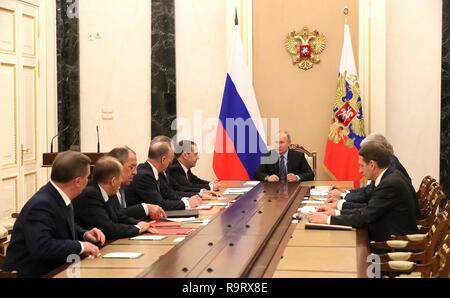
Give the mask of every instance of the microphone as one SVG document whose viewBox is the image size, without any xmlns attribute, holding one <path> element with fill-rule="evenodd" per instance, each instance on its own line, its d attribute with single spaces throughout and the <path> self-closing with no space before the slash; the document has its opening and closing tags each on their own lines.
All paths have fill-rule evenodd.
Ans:
<svg viewBox="0 0 450 298">
<path fill-rule="evenodd" d="M 99 136 L 99 132 L 98 125 L 96 126 L 97 136 L 97 153 L 100 153 L 100 145 Z"/>
<path fill-rule="evenodd" d="M 54 139 L 60 135 L 68 129 L 69 129 L 70 125 L 67 125 L 64 129 L 57 133 L 51 140 L 51 144 L 50 149 L 51 153 L 53 153 L 53 143 Z"/>
</svg>

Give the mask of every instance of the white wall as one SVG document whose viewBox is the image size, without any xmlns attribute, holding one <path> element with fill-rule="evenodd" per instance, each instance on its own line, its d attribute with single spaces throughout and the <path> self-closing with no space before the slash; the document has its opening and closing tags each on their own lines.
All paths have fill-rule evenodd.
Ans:
<svg viewBox="0 0 450 298">
<path fill-rule="evenodd" d="M 441 72 L 442 11 L 442 0 L 396 0 L 387 2 L 387 35 L 386 39 L 387 49 L 386 68 L 387 72 L 386 83 L 386 135 L 393 145 L 397 155 L 412 177 L 416 189 L 424 176 L 429 174 L 436 178 L 439 178 L 440 124 Z"/>
<path fill-rule="evenodd" d="M 227 71 L 229 55 L 231 48 L 232 32 L 234 25 L 235 7 L 237 7 L 240 20 L 243 43 L 251 66 L 251 1 L 221 0 L 175 0 L 176 28 L 176 65 L 177 87 L 177 116 L 188 120 L 191 125 L 183 125 L 179 123 L 178 138 L 185 138 L 194 140 L 198 145 L 200 153 L 200 159 L 194 172 L 201 177 L 207 179 L 212 179 L 214 175 L 212 168 L 212 161 L 215 135 L 221 104 Z"/>
<path fill-rule="evenodd" d="M 81 150 L 87 152 L 96 152 L 97 137 L 95 131 L 98 124 L 100 132 L 101 151 L 106 152 L 114 147 L 127 144 L 137 152 L 139 162 L 146 159 L 151 132 L 150 112 L 151 106 L 151 0 L 134 0 L 130 1 L 118 0 L 80 0 L 80 71 L 81 91 L 80 102 L 81 124 Z M 102 115 L 103 111 L 113 111 L 113 120 L 104 120 Z M 93 35 L 93 40 L 89 40 L 89 34 Z M 95 37 L 99 32 L 99 40 Z"/>
</svg>

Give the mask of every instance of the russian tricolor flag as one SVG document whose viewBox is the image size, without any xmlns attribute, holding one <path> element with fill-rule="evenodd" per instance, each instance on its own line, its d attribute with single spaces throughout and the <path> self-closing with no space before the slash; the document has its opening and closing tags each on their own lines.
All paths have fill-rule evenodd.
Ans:
<svg viewBox="0 0 450 298">
<path fill-rule="evenodd" d="M 249 75 L 249 71 L 244 58 L 244 54 L 240 36 L 239 26 L 235 25 L 234 39 L 230 62 L 226 80 L 216 137 L 214 153 L 213 166 L 214 171 L 218 179 L 223 180 L 251 180 L 261 161 L 261 157 L 267 150 L 264 128 L 252 83 Z"/>
</svg>

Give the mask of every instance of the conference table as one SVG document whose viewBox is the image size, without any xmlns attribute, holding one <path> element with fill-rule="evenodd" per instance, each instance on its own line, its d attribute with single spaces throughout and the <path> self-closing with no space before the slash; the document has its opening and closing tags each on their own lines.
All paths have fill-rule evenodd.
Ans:
<svg viewBox="0 0 450 298">
<path fill-rule="evenodd" d="M 121 239 L 110 242 L 100 249 L 102 256 L 92 259 L 86 258 L 72 264 L 64 265 L 50 273 L 47 277 L 64 278 L 72 277 L 93 278 L 208 277 L 214 278 L 259 277 L 301 278 L 306 277 L 329 278 L 342 277 L 366 277 L 368 249 L 368 238 L 366 229 L 354 229 L 350 231 L 320 230 L 305 229 L 306 215 L 299 222 L 293 221 L 293 216 L 302 204 L 303 199 L 309 195 L 310 188 L 315 186 L 334 185 L 349 189 L 354 185 L 352 181 L 316 181 L 284 184 L 262 182 L 255 186 L 249 186 L 242 181 L 221 181 L 222 191 L 229 188 L 252 187 L 250 191 L 243 194 L 224 195 L 221 200 L 206 201 L 202 203 L 226 202 L 228 206 L 215 206 L 208 210 L 200 210 L 198 220 L 194 222 L 183 222 L 182 227 L 194 229 L 188 236 L 170 235 L 159 241 Z M 129 252 L 142 253 L 141 257 L 134 259 L 106 259 L 101 257 L 114 252 Z"/>
</svg>

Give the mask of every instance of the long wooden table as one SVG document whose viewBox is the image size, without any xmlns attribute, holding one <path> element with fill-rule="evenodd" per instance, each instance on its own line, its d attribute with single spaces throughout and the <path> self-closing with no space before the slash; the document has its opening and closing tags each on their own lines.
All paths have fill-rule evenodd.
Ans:
<svg viewBox="0 0 450 298">
<path fill-rule="evenodd" d="M 113 278 L 134 277 L 321 277 L 363 277 L 365 273 L 367 250 L 367 233 L 363 230 L 359 231 L 321 231 L 304 229 L 305 218 L 298 224 L 292 224 L 292 215 L 297 212 L 303 198 L 309 191 L 309 186 L 317 185 L 338 184 L 334 182 L 318 182 L 303 184 L 295 183 L 287 185 L 268 183 L 261 183 L 243 196 L 227 196 L 227 201 L 237 200 L 227 208 L 215 207 L 211 210 L 200 211 L 200 219 L 211 219 L 206 227 L 196 223 L 183 223 L 182 226 L 197 229 L 180 242 L 175 243 L 176 236 L 169 236 L 161 241 L 141 241 L 126 239 L 115 240 L 100 250 L 103 255 L 112 252 L 141 252 L 144 256 L 132 260 L 110 259 L 84 259 L 72 267 L 63 266 L 50 275 L 57 278 L 72 277 L 92 278 L 99 277 Z M 225 188 L 242 186 L 243 182 L 237 181 L 224 181 L 221 185 Z M 351 187 L 351 182 L 340 182 L 341 187 Z"/>
</svg>

